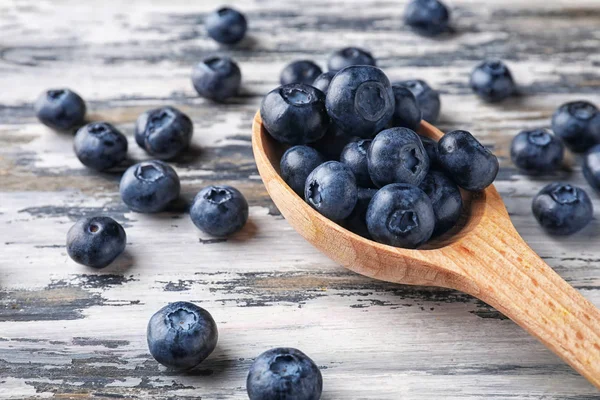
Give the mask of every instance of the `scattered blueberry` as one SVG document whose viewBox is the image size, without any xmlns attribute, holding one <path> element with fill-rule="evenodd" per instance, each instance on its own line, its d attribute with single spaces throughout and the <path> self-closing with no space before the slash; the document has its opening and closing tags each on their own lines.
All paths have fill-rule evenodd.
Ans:
<svg viewBox="0 0 600 400">
<path fill-rule="evenodd" d="M 172 159 L 178 155 L 189 146 L 193 133 L 193 124 L 191 120 L 188 116 L 177 109 L 172 107 L 164 107 L 151 110 L 145 112 L 138 117 L 135 127 L 135 138 L 138 145 L 144 149 L 151 155 L 160 159 L 165 160 Z"/>
<path fill-rule="evenodd" d="M 343 225 L 349 230 L 363 237 L 370 239 L 371 237 L 368 231 L 366 220 L 366 213 L 371 200 L 378 190 L 370 188 L 363 188 L 359 187 L 358 189 L 357 202 L 355 207 L 350 216 L 345 219 Z"/>
<path fill-rule="evenodd" d="M 71 259 L 80 264 L 99 269 L 107 266 L 115 260 L 124 250 L 126 246 L 126 233 L 122 226 L 111 217 L 97 216 L 96 217 L 84 218 L 77 221 L 69 230 L 67 236 L 67 252 Z"/>
<path fill-rule="evenodd" d="M 390 184 L 380 189 L 373 197 L 368 207 L 366 218 L 368 230 L 373 239 L 381 243 L 404 248 L 417 248 L 428 240 L 434 231 L 435 223 L 435 216 L 430 199 L 422 190 L 415 186 L 408 184 Z"/>
<path fill-rule="evenodd" d="M 577 101 L 564 104 L 557 109 L 552 118 L 552 128 L 555 134 L 562 139 L 568 148 L 575 152 L 584 152 L 596 144 L 600 142 L 600 113 L 596 106 L 586 101 Z"/>
<path fill-rule="evenodd" d="M 458 185 L 467 190 L 472 191 L 480 191 L 492 184 L 499 170 L 499 165 L 497 157 L 487 149 L 468 132 L 461 130 L 457 130 L 448 133 L 443 136 L 438 143 L 438 160 L 440 164 L 445 171 Z"/>
<path fill-rule="evenodd" d="M 248 204 L 243 194 L 233 187 L 229 186 L 208 186 L 201 190 L 195 197 L 192 205 L 190 209 L 190 216 L 194 224 L 202 231 L 216 237 L 225 237 L 229 236 L 243 228 L 247 221 L 249 212 Z"/>
<path fill-rule="evenodd" d="M 440 0 L 412 0 L 407 5 L 405 9 L 404 16 L 405 23 L 418 33 L 427 36 L 435 36 L 447 31 L 449 26 L 450 14 L 448 9 Z"/>
<path fill-rule="evenodd" d="M 312 85 L 316 78 L 322 74 L 321 68 L 313 62 L 309 60 L 299 60 L 301 61 L 296 61 L 289 64 L 283 69 L 280 78 L 281 85 L 294 84 L 298 83 Z"/>
<path fill-rule="evenodd" d="M 387 77 L 378 67 L 364 66 L 350 66 L 337 73 L 331 81 L 326 99 L 327 112 L 334 122 L 344 131 L 353 136 L 358 136 L 364 138 L 370 138 L 386 126 L 394 114 L 395 103 L 393 90 Z"/>
<path fill-rule="evenodd" d="M 222 102 L 237 95 L 239 91 L 241 83 L 241 72 L 237 64 L 231 58 L 225 57 L 209 57 L 197 64 L 192 71 L 192 82 L 195 89 L 200 96 L 214 101 Z"/>
<path fill-rule="evenodd" d="M 147 342 L 150 353 L 158 362 L 168 367 L 178 369 L 189 369 L 195 367 L 208 357 L 215 349 L 218 339 L 218 332 L 216 323 L 208 311 L 191 303 L 182 301 L 171 303 L 157 311 L 150 319 L 147 328 Z"/>
<path fill-rule="evenodd" d="M 217 42 L 224 44 L 234 44 L 239 42 L 244 38 L 247 28 L 247 21 L 243 14 L 236 10 L 228 7 L 223 7 L 207 15 L 205 22 L 205 26 L 210 37 Z"/>
<path fill-rule="evenodd" d="M 392 119 L 393 126 L 398 127 L 404 127 L 415 130 L 419 127 L 422 117 L 422 113 L 417 103 L 416 97 L 414 95 L 408 88 L 400 85 L 392 85 L 392 87 L 395 99 L 395 110 Z"/>
<path fill-rule="evenodd" d="M 328 161 L 314 169 L 307 178 L 305 188 L 305 200 L 314 208 L 326 217 L 334 221 L 340 221 L 348 217 L 356 205 L 357 199 L 357 188 L 355 176 L 347 165 L 336 161 Z"/>
<path fill-rule="evenodd" d="M 479 97 L 488 102 L 499 102 L 509 97 L 515 93 L 516 87 L 510 71 L 506 65 L 501 60 L 489 60 L 483 62 L 476 67 L 471 74 L 470 81 L 470 85 L 472 89 Z"/>
<path fill-rule="evenodd" d="M 251 366 L 247 379 L 247 392 L 250 400 L 320 400 L 323 384 L 321 372 L 314 362 L 305 353 L 293 348 L 274 348 L 263 353 L 257 357 Z"/>
<path fill-rule="evenodd" d="M 427 175 L 419 187 L 424 191 L 431 200 L 435 217 L 435 228 L 432 236 L 438 236 L 446 232 L 455 226 L 460 217 L 462 210 L 462 198 L 458 186 L 441 171 L 431 170 Z"/>
<path fill-rule="evenodd" d="M 311 86 L 303 84 L 292 84 L 278 87 L 267 94 L 262 101 L 260 111 L 264 126 L 272 137 L 280 142 L 292 145 L 303 144 L 316 141 L 325 135 L 330 124 L 330 120 L 325 107 L 325 95 L 319 90 Z"/>
<path fill-rule="evenodd" d="M 300 145 L 289 148 L 283 155 L 280 162 L 281 176 L 284 180 L 299 196 L 304 197 L 304 191 L 306 179 L 311 172 L 317 167 L 327 161 L 318 151 L 311 147 Z"/>
<path fill-rule="evenodd" d="M 331 81 L 335 75 L 335 73 L 333 72 L 325 72 L 320 75 L 316 78 L 312 84 L 312 86 L 320 90 L 325 94 L 329 93 L 328 92 L 328 89 Z"/>
<path fill-rule="evenodd" d="M 355 142 L 352 142 L 345 146 L 340 156 L 340 161 L 345 164 L 351 169 L 355 176 L 357 185 L 360 187 L 375 187 L 370 177 L 368 168 L 367 155 L 368 150 L 372 141 L 370 140 L 360 140 Z"/>
<path fill-rule="evenodd" d="M 368 161 L 368 169 L 372 180 L 376 186 L 381 187 L 391 183 L 408 183 L 414 185 L 419 185 L 428 173 L 430 161 L 418 135 L 413 131 L 407 128 L 396 127 L 388 129 L 381 132 L 377 135 L 370 145 L 367 157 Z"/>
<path fill-rule="evenodd" d="M 519 169 L 532 174 L 538 174 L 552 172 L 560 168 L 563 159 L 564 151 L 564 146 L 561 141 L 544 129 L 535 129 L 520 132 L 513 140 L 511 146 L 511 158 L 513 162 Z"/>
<path fill-rule="evenodd" d="M 422 113 L 422 119 L 434 125 L 438 120 L 441 108 L 441 103 L 439 93 L 431 88 L 424 80 L 407 80 L 405 81 L 396 82 L 395 85 L 403 86 L 409 89 L 413 94 L 417 100 L 417 103 Z"/>
<path fill-rule="evenodd" d="M 123 201 L 131 210 L 143 213 L 150 213 L 159 212 L 163 210 L 173 201 L 178 198 L 180 191 L 180 183 L 178 175 L 172 167 L 162 161 L 154 160 L 142 162 L 134 165 L 127 169 L 123 175 L 120 182 L 120 194 Z"/>
<path fill-rule="evenodd" d="M 335 124 L 331 123 L 327 132 L 321 139 L 309 144 L 313 147 L 329 160 L 339 160 L 342 150 L 348 143 L 360 140 L 360 138 L 353 136 L 347 134 L 343 131 Z"/>
<path fill-rule="evenodd" d="M 419 137 L 428 156 L 430 163 L 430 168 L 438 164 L 438 145 L 436 141 L 428 137 L 419 135 Z"/>
<path fill-rule="evenodd" d="M 376 62 L 372 55 L 368 52 L 362 49 L 354 47 L 346 47 L 335 52 L 328 58 L 328 70 L 335 73 L 349 66 L 364 65 L 375 66 Z"/>
<path fill-rule="evenodd" d="M 585 191 L 581 188 L 564 183 L 556 182 L 546 186 L 534 197 L 532 205 L 532 210 L 535 217 L 543 228 L 549 233 L 555 235 L 570 235 L 584 228 L 593 219 L 593 207 L 590 199 Z"/>
<path fill-rule="evenodd" d="M 54 129 L 64 131 L 69 131 L 83 125 L 86 111 L 86 105 L 83 99 L 76 93 L 68 89 L 51 89 L 41 94 L 38 98 L 34 106 L 36 115 L 39 121 L 45 125 Z"/>
<path fill-rule="evenodd" d="M 590 186 L 596 190 L 600 192 L 600 145 L 596 145 L 589 150 L 585 156 L 583 160 L 583 173 L 585 178 Z"/>
<path fill-rule="evenodd" d="M 125 159 L 127 154 L 128 144 L 126 137 L 111 124 L 104 122 L 94 122 L 81 127 L 77 132 L 74 139 L 74 150 L 79 160 L 86 166 L 100 171 L 112 168 L 120 164 Z"/>
</svg>

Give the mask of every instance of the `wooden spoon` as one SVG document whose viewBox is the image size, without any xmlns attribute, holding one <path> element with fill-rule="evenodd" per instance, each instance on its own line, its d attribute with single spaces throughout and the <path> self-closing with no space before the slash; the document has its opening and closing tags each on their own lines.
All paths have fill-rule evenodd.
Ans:
<svg viewBox="0 0 600 400">
<path fill-rule="evenodd" d="M 497 309 L 539 340 L 600 389 L 600 311 L 558 275 L 525 243 L 512 224 L 501 197 L 492 185 L 480 193 L 462 192 L 466 207 L 464 220 L 452 231 L 422 249 L 412 250 L 392 247 L 366 239 L 347 230 L 318 213 L 301 198 L 283 181 L 278 172 L 283 146 L 272 139 L 263 126 L 258 112 L 253 121 L 253 150 L 259 172 L 270 196 L 287 221 L 307 240 L 332 259 L 350 270 L 375 279 L 403 284 L 435 286 L 456 289 L 477 297 Z M 426 122 L 422 122 L 419 133 L 437 140 L 444 134 Z"/>
</svg>

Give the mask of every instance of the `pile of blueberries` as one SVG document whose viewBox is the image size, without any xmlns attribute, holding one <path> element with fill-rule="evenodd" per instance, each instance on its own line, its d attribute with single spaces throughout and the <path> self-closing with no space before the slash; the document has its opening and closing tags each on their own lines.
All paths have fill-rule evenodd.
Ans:
<svg viewBox="0 0 600 400">
<path fill-rule="evenodd" d="M 460 217 L 463 205 L 460 190 L 481 191 L 493 182 L 498 172 L 498 159 L 467 131 L 459 130 L 447 133 L 438 143 L 415 132 L 423 119 L 435 124 L 441 110 L 440 95 L 421 79 L 391 83 L 368 51 L 351 46 L 331 54 L 325 74 L 312 60 L 291 62 L 281 73 L 281 86 L 266 95 L 260 109 L 263 124 L 272 137 L 289 147 L 281 159 L 281 175 L 290 187 L 320 213 L 360 235 L 390 245 L 416 249 L 430 239 L 448 232 Z M 119 191 L 123 202 L 132 210 L 143 214 L 164 211 L 180 195 L 180 182 L 176 172 L 168 163 L 188 148 L 194 131 L 191 118 L 172 106 L 145 111 L 135 123 L 135 142 L 155 159 L 134 164 L 122 174 Z M 594 189 L 600 190 L 600 111 L 590 103 L 581 101 L 565 104 L 556 111 L 551 124 L 556 136 L 542 129 L 521 132 L 512 142 L 511 157 L 519 169 L 531 174 L 549 173 L 561 167 L 565 145 L 575 152 L 585 152 L 583 174 Z M 43 124 L 60 131 L 75 131 L 74 148 L 76 156 L 86 166 L 97 171 L 111 170 L 127 161 L 128 139 L 108 122 L 85 123 L 86 105 L 82 98 L 70 89 L 46 90 L 35 103 L 36 116 Z M 197 366 L 214 351 L 218 338 L 217 326 L 209 312 L 189 302 L 177 302 L 166 305 L 151 317 L 146 333 L 150 353 L 160 363 L 170 368 L 187 369 Z M 319 400 L 323 384 L 320 370 L 308 356 L 294 348 L 277 348 L 266 351 L 254 360 L 247 378 L 247 390 L 250 400 Z M 125 250 L 126 232 L 118 222 L 104 215 L 80 219 L 67 233 L 67 252 L 75 262 L 94 268 L 105 268 Z M 564 183 L 550 183 L 533 200 L 533 212 L 540 223 L 550 234 L 570 234 L 583 228 L 592 219 L 592 204 L 584 190 Z M 198 192 L 189 210 L 193 223 L 205 233 L 223 238 L 241 230 L 248 218 L 248 204 L 241 192 L 231 186 L 208 186 Z M 242 77 L 238 65 L 228 57 L 210 56 L 192 68 L 192 84 L 200 96 L 220 103 L 238 94 Z M 471 74 L 470 85 L 478 96 L 487 102 L 499 102 L 518 92 L 509 69 L 500 60 L 482 62 Z M 449 10 L 440 0 L 411 0 L 405 11 L 405 23 L 419 34 L 433 36 L 451 32 Z M 225 6 L 208 15 L 204 23 L 209 36 L 221 44 L 234 45 L 244 39 L 248 24 L 243 14 Z"/>
</svg>

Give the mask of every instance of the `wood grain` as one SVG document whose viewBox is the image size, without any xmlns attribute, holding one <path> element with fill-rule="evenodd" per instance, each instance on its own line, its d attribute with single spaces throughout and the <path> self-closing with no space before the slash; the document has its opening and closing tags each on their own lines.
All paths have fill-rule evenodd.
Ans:
<svg viewBox="0 0 600 400">
<path fill-rule="evenodd" d="M 245 399 L 245 375 L 253 357 L 272 346 L 296 346 L 311 356 L 324 371 L 324 400 L 343 399 L 600 399 L 597 389 L 495 309 L 467 295 L 447 289 L 405 286 L 374 281 L 349 272 L 313 249 L 277 212 L 258 176 L 250 148 L 251 122 L 263 94 L 277 85 L 280 69 L 293 59 L 310 58 L 324 66 L 327 54 L 340 47 L 355 44 L 370 49 L 393 80 L 423 77 L 442 92 L 441 130 L 468 129 L 500 156 L 502 169 L 496 184 L 517 230 L 546 263 L 596 305 L 600 305 L 599 226 L 596 218 L 584 231 L 570 238 L 550 238 L 541 231 L 530 212 L 531 196 L 551 180 L 565 180 L 588 188 L 573 157 L 570 170 L 534 179 L 519 174 L 507 159 L 510 140 L 520 129 L 549 125 L 549 118 L 556 107 L 567 100 L 586 99 L 600 104 L 598 64 L 600 5 L 595 1 L 452 0 L 456 34 L 440 40 L 423 39 L 406 30 L 401 21 L 404 1 L 352 0 L 265 1 L 255 0 L 232 2 L 248 15 L 251 37 L 236 49 L 221 48 L 206 37 L 201 24 L 206 13 L 222 4 L 216 0 L 122 1 L 84 2 L 72 0 L 0 2 L 0 221 L 0 399 L 48 398 Z M 190 114 L 196 127 L 192 151 L 172 163 L 182 178 L 183 199 L 168 212 L 153 217 L 129 212 L 118 197 L 119 171 L 98 175 L 82 167 L 72 152 L 71 138 L 46 129 L 34 119 L 31 103 L 43 89 L 65 85 L 75 89 L 88 101 L 92 119 L 113 121 L 129 138 L 131 162 L 148 158 L 133 141 L 133 121 L 144 109 L 171 104 Z M 190 376 L 167 371 L 152 360 L 145 345 L 145 326 L 150 316 L 166 302 L 191 300 L 210 310 L 219 325 L 220 343 L 215 353 Z M 233 184 L 245 193 L 251 205 L 249 226 L 227 242 L 215 241 L 196 230 L 185 212 L 185 205 L 201 187 L 214 182 Z M 66 231 L 78 217 L 106 213 L 124 224 L 128 234 L 128 253 L 107 270 L 98 273 L 75 264 L 67 257 L 64 245 Z M 243 95 L 226 105 L 216 105 L 197 98 L 189 81 L 191 68 L 202 56 L 226 52 L 240 63 L 244 79 Z M 519 83 L 521 96 L 505 105 L 482 104 L 471 94 L 467 84 L 469 71 L 486 55 L 505 58 Z M 598 198 L 592 195 L 596 209 L 600 209 Z"/>
</svg>

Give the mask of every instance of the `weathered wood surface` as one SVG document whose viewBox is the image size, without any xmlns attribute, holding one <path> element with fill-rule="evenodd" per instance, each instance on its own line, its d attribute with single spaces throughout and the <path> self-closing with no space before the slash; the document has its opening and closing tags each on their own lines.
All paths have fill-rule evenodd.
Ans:
<svg viewBox="0 0 600 400">
<path fill-rule="evenodd" d="M 201 25 L 204 15 L 221 3 L 216 1 L 102 1 L 0 1 L 0 346 L 0 398 L 170 398 L 245 399 L 245 375 L 253 357 L 273 346 L 293 346 L 302 349 L 322 367 L 325 388 L 323 399 L 600 399 L 600 393 L 536 341 L 492 309 L 466 295 L 442 289 L 400 286 L 373 281 L 345 270 L 317 252 L 288 226 L 272 205 L 257 174 L 250 147 L 250 123 L 263 93 L 276 85 L 282 65 L 296 58 L 313 58 L 324 66 L 325 55 L 338 47 L 355 44 L 370 48 L 392 79 L 422 77 L 443 92 L 442 129 L 463 128 L 473 131 L 502 158 L 502 170 L 497 183 L 517 230 L 543 258 L 596 305 L 600 305 L 600 227 L 597 220 L 577 236 L 557 239 L 544 235 L 530 213 L 530 199 L 537 190 L 550 180 L 563 179 L 586 186 L 575 163 L 570 171 L 533 180 L 518 174 L 507 159 L 509 139 L 521 128 L 548 126 L 551 113 L 561 102 L 583 98 L 599 103 L 600 4 L 596 1 L 453 0 L 456 34 L 441 40 L 423 39 L 406 30 L 401 22 L 404 1 L 235 1 L 249 18 L 251 37 L 235 49 L 220 48 L 206 37 Z M 70 137 L 52 132 L 35 121 L 30 104 L 40 91 L 55 86 L 71 86 L 90 102 L 91 118 L 112 121 L 129 136 L 132 160 L 148 158 L 132 141 L 133 121 L 142 110 L 168 103 L 189 113 L 195 124 L 194 148 L 174 164 L 182 179 L 183 199 L 171 212 L 150 216 L 129 212 L 118 197 L 118 174 L 97 174 L 83 168 L 72 153 Z M 200 367 L 189 374 L 169 372 L 150 357 L 145 344 L 145 326 L 151 314 L 169 301 L 191 300 L 210 310 L 220 327 L 218 350 Z M 196 230 L 184 211 L 185 205 L 202 186 L 215 182 L 233 184 L 241 189 L 251 202 L 251 221 L 242 233 L 227 241 L 213 241 Z M 66 231 L 78 217 L 103 213 L 117 218 L 128 231 L 128 250 L 116 264 L 99 273 L 76 264 L 67 257 L 64 245 Z M 202 56 L 217 52 L 228 53 L 239 61 L 244 77 L 243 96 L 226 105 L 215 105 L 196 98 L 189 80 L 191 66 Z M 506 58 L 523 90 L 520 99 L 493 107 L 479 102 L 470 92 L 466 80 L 473 65 L 488 54 Z"/>
</svg>

